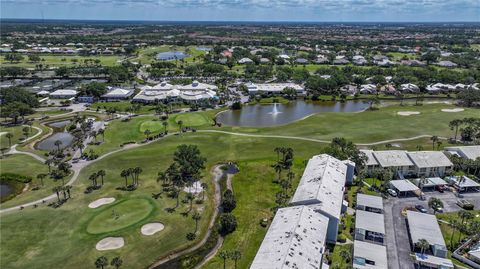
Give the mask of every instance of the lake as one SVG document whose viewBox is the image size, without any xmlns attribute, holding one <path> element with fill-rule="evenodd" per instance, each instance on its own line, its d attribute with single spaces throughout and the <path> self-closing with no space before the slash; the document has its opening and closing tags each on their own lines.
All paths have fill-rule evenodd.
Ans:
<svg viewBox="0 0 480 269">
<path fill-rule="evenodd" d="M 62 149 L 67 147 L 73 142 L 74 136 L 67 132 L 58 132 L 39 142 L 36 146 L 38 149 L 51 151 L 52 150 L 57 149 L 57 147 L 54 142 L 58 140 L 62 142 L 61 146 L 60 144 L 60 149 Z"/>
<path fill-rule="evenodd" d="M 5 197 L 11 194 L 12 192 L 12 188 L 7 184 L 0 184 L 0 198 Z"/>
<path fill-rule="evenodd" d="M 240 126 L 263 127 L 286 124 L 294 121 L 299 120 L 316 113 L 329 112 L 356 112 L 364 110 L 369 107 L 369 103 L 367 101 L 355 100 L 351 100 L 344 102 L 319 102 L 306 102 L 302 100 L 298 100 L 285 104 L 260 104 L 243 106 L 241 110 L 229 110 L 222 112 L 217 115 L 217 121 L 225 125 L 234 126 Z"/>
<path fill-rule="evenodd" d="M 171 60 L 179 60 L 188 57 L 188 55 L 183 52 L 173 51 L 169 51 L 167 52 L 162 52 L 157 54 L 156 57 L 157 60 L 164 60 L 162 61 Z"/>
</svg>

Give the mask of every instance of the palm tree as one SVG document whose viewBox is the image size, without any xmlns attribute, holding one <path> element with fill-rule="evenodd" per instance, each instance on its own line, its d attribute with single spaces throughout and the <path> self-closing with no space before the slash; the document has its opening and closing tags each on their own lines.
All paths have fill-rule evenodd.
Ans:
<svg viewBox="0 0 480 269">
<path fill-rule="evenodd" d="M 60 202 L 60 197 L 59 193 L 61 189 L 61 187 L 57 186 L 53 188 L 52 187 L 52 192 L 56 193 L 58 202 Z"/>
<path fill-rule="evenodd" d="M 434 214 L 435 214 L 438 208 L 442 208 L 443 207 L 443 203 L 440 199 L 435 197 L 431 197 L 428 202 L 428 206 L 434 209 Z"/>
<path fill-rule="evenodd" d="M 280 153 L 281 153 L 283 148 L 279 147 L 275 147 L 274 152 L 277 153 L 277 162 L 280 161 Z"/>
<path fill-rule="evenodd" d="M 122 176 L 120 177 L 124 177 L 125 181 L 125 187 L 129 186 L 128 185 L 128 176 L 130 175 L 130 171 L 127 169 L 123 169 L 125 170 L 122 170 L 120 175 Z"/>
<path fill-rule="evenodd" d="M 60 150 L 60 146 L 64 143 L 62 141 L 58 140 L 57 139 L 54 143 L 55 147 L 56 145 L 59 152 Z"/>
<path fill-rule="evenodd" d="M 72 187 L 71 185 L 66 185 L 68 186 L 64 186 L 63 189 L 66 191 L 68 198 L 71 198 L 71 192 L 70 194 Z"/>
<path fill-rule="evenodd" d="M 430 248 L 430 243 L 425 239 L 419 239 L 418 242 L 416 242 L 415 246 L 418 248 L 420 248 L 422 254 L 424 254 L 426 250 Z"/>
<path fill-rule="evenodd" d="M 96 175 L 101 177 L 101 184 L 103 187 L 104 183 L 104 177 L 106 174 L 105 170 L 101 169 L 103 170 L 100 170 L 96 173 L 98 174 Z"/>
<path fill-rule="evenodd" d="M 449 125 L 451 129 L 451 130 L 455 130 L 455 134 L 454 138 L 455 142 L 457 141 L 458 127 L 462 125 L 463 121 L 459 119 L 454 119 L 456 120 L 452 120 L 449 124 Z"/>
<path fill-rule="evenodd" d="M 164 128 L 164 133 L 167 134 L 168 121 L 167 123 L 167 121 L 163 121 L 162 124 Z"/>
<path fill-rule="evenodd" d="M 205 193 L 208 188 L 208 184 L 204 183 L 201 183 L 202 191 L 202 200 L 205 200 Z"/>
<path fill-rule="evenodd" d="M 467 225 L 468 226 L 466 222 L 465 224 L 466 219 L 467 221 L 473 219 L 474 217 L 474 216 L 471 212 L 463 210 L 462 210 L 458 212 L 458 216 L 461 218 L 459 230 L 462 231 L 466 230 Z M 460 231 L 459 236 L 459 241 L 461 241 L 462 234 Z"/>
<path fill-rule="evenodd" d="M 182 133 L 183 122 L 184 121 L 180 120 L 176 123 L 179 125 L 179 132 Z"/>
<path fill-rule="evenodd" d="M 95 264 L 96 268 L 102 268 L 102 269 L 106 266 L 108 266 L 108 261 L 106 257 L 105 256 L 101 256 L 96 259 Z"/>
<path fill-rule="evenodd" d="M 219 253 L 219 257 L 223 259 L 223 269 L 226 269 L 226 261 L 230 256 L 229 252 L 228 252 L 224 250 L 223 250 Z"/>
<path fill-rule="evenodd" d="M 351 257 L 352 256 L 350 252 L 351 251 L 343 250 L 339 253 L 339 254 L 341 258 L 345 261 L 347 262 L 345 263 L 350 263 Z"/>
<path fill-rule="evenodd" d="M 90 136 L 93 137 L 95 142 L 96 142 L 96 138 L 98 134 L 97 133 L 97 132 L 93 130 L 93 131 L 90 132 Z"/>
<path fill-rule="evenodd" d="M 103 129 L 99 129 L 97 133 L 101 135 L 102 135 L 102 142 L 104 142 L 104 136 L 105 130 Z"/>
<path fill-rule="evenodd" d="M 144 132 L 144 136 L 145 135 L 147 140 L 148 140 L 151 133 L 152 132 L 148 129 L 147 128 Z"/>
<path fill-rule="evenodd" d="M 168 178 L 165 172 L 161 171 L 159 172 L 158 173 L 157 182 L 162 181 L 164 185 L 165 183 L 166 185 L 166 181 L 168 180 Z"/>
<path fill-rule="evenodd" d="M 230 257 L 234 262 L 234 269 L 238 268 L 237 267 L 237 262 L 241 257 L 241 252 L 237 250 L 235 250 L 231 252 Z"/>
<path fill-rule="evenodd" d="M 201 214 L 200 213 L 196 211 L 196 212 L 193 213 L 192 218 L 195 222 L 195 229 L 194 233 L 196 233 L 198 228 L 198 222 L 201 218 Z"/>
<path fill-rule="evenodd" d="M 143 171 L 141 167 L 136 167 L 133 169 L 134 177 L 134 185 L 138 185 L 139 180 L 139 176 Z"/>
<path fill-rule="evenodd" d="M 438 136 L 433 136 L 429 139 L 432 141 L 432 150 L 436 149 L 435 148 L 435 144 L 438 140 L 439 142 L 439 140 Z"/>
<path fill-rule="evenodd" d="M 45 162 L 45 163 L 48 167 L 49 171 L 50 174 L 51 171 L 51 165 L 53 164 L 54 160 L 52 159 L 47 159 Z"/>
<path fill-rule="evenodd" d="M 450 227 L 451 225 L 452 231 L 452 232 L 450 240 L 450 248 L 453 249 L 454 249 L 453 242 L 454 236 L 457 229 L 460 225 L 460 222 L 456 219 L 451 219 L 449 222 Z"/>
<path fill-rule="evenodd" d="M 37 175 L 37 180 L 38 178 L 41 182 L 41 185 L 44 186 L 44 181 L 43 181 L 45 177 L 46 179 L 47 175 L 47 174 L 42 173 Z"/>
<path fill-rule="evenodd" d="M 9 143 L 9 147 L 11 147 L 11 139 L 13 138 L 13 134 L 11 133 L 7 133 L 6 135 L 5 133 L 5 137 L 8 139 Z"/>
<path fill-rule="evenodd" d="M 114 257 L 111 262 L 111 265 L 115 267 L 116 269 L 120 268 L 123 263 L 123 261 L 120 257 L 116 256 L 118 257 Z"/>
<path fill-rule="evenodd" d="M 93 181 L 92 182 L 92 187 L 96 187 L 97 186 L 97 182 L 96 181 L 98 177 L 99 176 L 95 173 L 94 173 L 89 176 L 89 180 Z"/>
</svg>

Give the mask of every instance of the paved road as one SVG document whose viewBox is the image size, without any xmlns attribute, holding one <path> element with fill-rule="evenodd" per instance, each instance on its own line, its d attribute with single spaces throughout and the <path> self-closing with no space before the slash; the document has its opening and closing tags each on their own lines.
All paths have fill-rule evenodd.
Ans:
<svg viewBox="0 0 480 269">
<path fill-rule="evenodd" d="M 455 212 L 462 209 L 455 204 L 458 199 L 452 192 L 439 193 L 437 192 L 424 192 L 427 200 L 423 201 L 419 200 L 417 197 L 405 198 L 390 198 L 384 201 L 385 218 L 386 238 L 387 252 L 389 269 L 414 269 L 413 259 L 410 256 L 410 246 L 408 232 L 406 226 L 406 218 L 401 213 L 402 209 L 408 206 L 413 206 L 417 204 L 421 204 L 426 208 L 428 208 L 428 199 L 431 197 L 435 197 L 440 198 L 443 202 L 445 212 Z M 464 194 L 465 198 L 474 203 L 476 208 L 480 208 L 480 193 L 470 193 L 468 194 Z M 433 213 L 433 210 L 429 209 L 429 213 Z"/>
</svg>

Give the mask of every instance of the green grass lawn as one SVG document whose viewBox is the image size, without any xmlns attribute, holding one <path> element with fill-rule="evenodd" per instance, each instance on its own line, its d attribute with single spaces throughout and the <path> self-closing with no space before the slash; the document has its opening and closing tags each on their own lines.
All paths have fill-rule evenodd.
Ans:
<svg viewBox="0 0 480 269">
<path fill-rule="evenodd" d="M 18 144 L 22 144 L 23 142 L 22 141 L 26 138 L 24 134 L 23 133 L 23 128 L 27 127 L 29 126 L 17 125 L 19 126 L 9 127 L 0 127 L 0 133 L 4 133 L 0 135 L 0 144 L 1 148 L 6 148 L 10 146 L 9 140 L 6 136 L 6 133 L 11 133 L 13 136 L 10 141 L 11 141 L 11 145 Z M 29 129 L 28 137 L 30 137 L 34 135 L 39 132 L 36 128 L 31 128 L 31 132 Z"/>
<path fill-rule="evenodd" d="M 105 255 L 109 258 L 119 254 L 124 261 L 124 268 L 139 268 L 147 266 L 157 257 L 164 255 L 175 249 L 181 249 L 192 243 L 185 239 L 186 233 L 191 231 L 194 224 L 190 217 L 186 218 L 181 215 L 189 206 L 184 205 L 172 215 L 164 210 L 174 205 L 176 201 L 163 195 L 159 200 L 152 200 L 151 194 L 160 191 L 160 185 L 155 181 L 157 172 L 166 168 L 172 160 L 172 155 L 176 147 L 182 143 L 198 145 L 201 151 L 208 159 L 208 167 L 225 160 L 233 160 L 239 162 L 241 172 L 234 176 L 233 186 L 237 199 L 237 207 L 234 211 L 239 223 L 238 230 L 226 238 L 225 248 L 239 248 L 243 257 L 239 264 L 241 269 L 251 263 L 266 231 L 259 223 L 261 219 L 272 215 L 270 209 L 274 203 L 274 194 L 280 187 L 272 182 L 274 173 L 270 166 L 276 158 L 273 148 L 279 145 L 288 145 L 294 148 L 296 155 L 294 169 L 298 178 L 303 170 L 303 161 L 321 150 L 315 143 L 277 139 L 242 137 L 219 134 L 187 133 L 180 136 L 173 136 L 141 148 L 134 149 L 112 155 L 89 166 L 83 170 L 73 189 L 73 199 L 57 210 L 41 206 L 36 209 L 28 208 L 21 212 L 3 215 L 0 221 L 1 227 L 0 267 L 13 268 L 50 267 L 60 264 L 64 267 L 77 268 L 93 263 L 97 256 Z M 88 229 L 90 221 L 101 213 L 102 208 L 90 210 L 87 206 L 90 202 L 103 197 L 114 197 L 119 201 L 135 199 L 148 199 L 154 206 L 153 212 L 147 217 L 130 226 L 100 234 L 89 234 Z M 125 192 L 114 189 L 124 184 L 119 174 L 122 168 L 140 166 L 144 171 L 140 177 L 140 188 L 133 192 Z M 105 236 L 124 236 L 126 243 L 125 247 L 116 251 L 99 252 L 94 249 L 95 244 Z M 88 175 L 103 168 L 107 174 L 104 187 L 87 195 L 82 192 L 89 183 Z M 140 235 L 139 230 L 142 224 L 155 221 L 165 223 L 165 230 L 154 236 L 148 237 Z M 211 213 L 211 202 L 204 205 L 196 205 L 199 211 L 203 211 L 200 229 L 204 232 Z M 210 184 L 210 177 L 203 179 Z M 209 195 L 214 188 L 210 185 Z M 212 262 L 217 263 L 216 257 Z"/>
<path fill-rule="evenodd" d="M 0 57 L 0 64 L 3 66 L 15 66 L 27 68 L 35 68 L 36 65 L 41 64 L 45 67 L 47 64 L 51 67 L 67 66 L 69 67 L 78 66 L 83 63 L 86 59 L 100 60 L 100 64 L 106 66 L 112 66 L 119 65 L 119 62 L 117 62 L 121 57 L 112 55 L 92 56 L 82 56 L 60 55 L 40 55 L 40 58 L 45 60 L 37 63 L 30 62 L 27 55 L 23 55 L 24 59 L 19 62 L 10 62 L 5 60 L 4 56 Z M 71 60 L 75 59 L 79 62 L 76 63 Z M 65 61 L 61 60 L 65 58 Z"/>
<path fill-rule="evenodd" d="M 351 258 L 353 255 L 353 244 L 349 244 L 345 245 L 335 245 L 330 247 L 333 247 L 333 251 L 330 253 L 332 261 L 331 265 L 334 266 L 332 265 L 338 266 L 335 268 L 350 268 L 351 266 L 351 260 L 347 263 L 344 258 L 342 258 L 340 253 L 344 251 L 351 253 Z"/>
<path fill-rule="evenodd" d="M 49 178 L 44 178 L 44 186 L 42 186 L 40 181 L 35 177 L 41 173 L 48 173 L 48 166 L 28 155 L 17 154 L 13 155 L 8 155 L 0 160 L 1 173 L 13 173 L 32 177 L 32 181 L 29 185 L 29 188 L 24 192 L 16 196 L 15 198 L 0 204 L 0 208 L 6 208 L 22 204 L 28 202 L 33 201 L 52 194 L 52 187 L 59 185 L 61 185 L 61 181 L 55 182 Z M 39 186 L 39 189 L 34 191 L 31 189 L 35 186 Z"/>
<path fill-rule="evenodd" d="M 478 117 L 480 110 L 467 108 L 462 112 L 454 113 L 440 112 L 444 108 L 452 108 L 455 106 L 444 104 L 426 104 L 421 106 L 401 106 L 395 105 L 383 107 L 379 110 L 371 111 L 370 110 L 358 113 L 317 113 L 305 119 L 281 126 L 259 128 L 251 127 L 238 127 L 224 126 L 220 129 L 227 131 L 267 135 L 277 135 L 307 137 L 317 139 L 326 140 L 330 140 L 335 137 L 343 137 L 356 143 L 366 143 L 391 139 L 407 138 L 425 134 L 449 137 L 454 135 L 448 126 L 449 122 L 454 119 L 461 119 L 465 117 Z M 396 113 L 400 111 L 417 111 L 422 114 L 409 116 L 401 116 Z"/>
<path fill-rule="evenodd" d="M 129 142 L 142 142 L 147 137 L 144 133 L 146 129 L 150 130 L 152 135 L 160 133 L 164 131 L 164 127 L 158 117 L 152 116 L 140 116 L 136 117 L 132 117 L 129 121 L 125 122 L 118 120 L 111 121 L 105 131 L 105 142 L 97 146 L 92 145 L 87 148 L 94 150 L 97 154 L 103 154 L 119 148 L 122 143 Z M 169 116 L 167 129 L 171 132 L 179 132 L 179 127 L 178 123 L 181 119 L 184 127 L 205 127 L 210 126 L 214 123 L 212 119 L 217 110 L 187 113 L 172 114 Z"/>
</svg>

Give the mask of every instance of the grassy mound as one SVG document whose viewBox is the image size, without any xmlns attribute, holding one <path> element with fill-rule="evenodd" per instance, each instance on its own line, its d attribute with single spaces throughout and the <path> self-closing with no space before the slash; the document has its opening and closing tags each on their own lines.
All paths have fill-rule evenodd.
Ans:
<svg viewBox="0 0 480 269">
<path fill-rule="evenodd" d="M 103 210 L 90 221 L 87 227 L 87 232 L 91 234 L 98 234 L 117 231 L 135 224 L 147 218 L 153 210 L 153 205 L 146 199 L 129 199 L 116 204 Z"/>
</svg>

